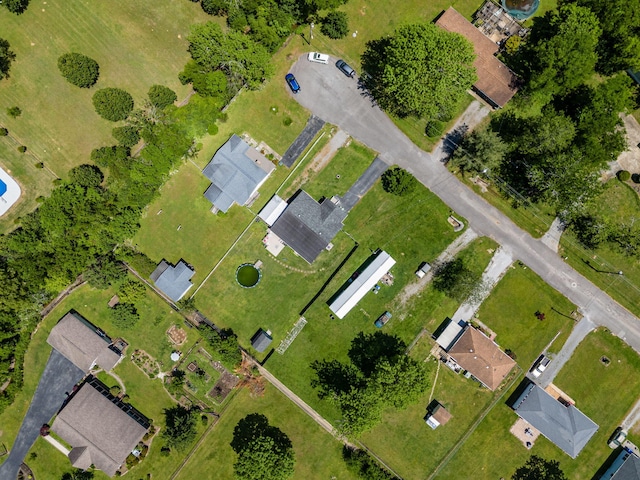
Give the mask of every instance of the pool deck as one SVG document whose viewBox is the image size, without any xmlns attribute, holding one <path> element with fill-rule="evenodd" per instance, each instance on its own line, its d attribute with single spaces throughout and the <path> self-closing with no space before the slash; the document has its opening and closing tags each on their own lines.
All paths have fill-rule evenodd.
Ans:
<svg viewBox="0 0 640 480">
<path fill-rule="evenodd" d="M 7 188 L 5 193 L 0 196 L 0 216 L 4 215 L 18 200 L 21 195 L 21 189 L 19 185 L 4 169 L 0 168 L 0 180 L 5 183 Z"/>
</svg>

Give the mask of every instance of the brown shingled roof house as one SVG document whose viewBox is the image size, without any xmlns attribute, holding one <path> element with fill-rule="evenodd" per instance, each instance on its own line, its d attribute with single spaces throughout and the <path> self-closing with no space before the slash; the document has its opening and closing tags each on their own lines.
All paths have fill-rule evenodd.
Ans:
<svg viewBox="0 0 640 480">
<path fill-rule="evenodd" d="M 73 466 L 82 469 L 87 469 L 92 465 L 110 476 L 114 476 L 127 457 L 137 446 L 149 428 L 149 420 L 134 408 L 109 394 L 108 388 L 92 376 L 72 396 L 56 417 L 51 428 L 53 432 L 73 447 L 68 456 Z"/>
<path fill-rule="evenodd" d="M 495 108 L 503 107 L 513 96 L 517 90 L 518 76 L 494 56 L 498 51 L 499 47 L 481 32 L 463 16 L 451 6 L 436 20 L 436 25 L 448 31 L 460 34 L 472 43 L 476 56 L 474 63 L 478 80 L 473 86 L 477 93 Z"/>
<path fill-rule="evenodd" d="M 499 348 L 491 339 L 475 328 L 468 326 L 453 346 L 447 352 L 460 367 L 468 372 L 481 383 L 491 390 L 496 389 L 516 364 L 513 360 L 503 352 Z"/>
<path fill-rule="evenodd" d="M 98 365 L 106 371 L 110 370 L 121 360 L 121 354 L 118 349 L 112 346 L 112 340 L 101 330 L 92 324 L 78 313 L 72 310 L 65 315 L 51 331 L 47 341 L 50 345 L 75 365 L 87 373 L 93 366 Z"/>
</svg>

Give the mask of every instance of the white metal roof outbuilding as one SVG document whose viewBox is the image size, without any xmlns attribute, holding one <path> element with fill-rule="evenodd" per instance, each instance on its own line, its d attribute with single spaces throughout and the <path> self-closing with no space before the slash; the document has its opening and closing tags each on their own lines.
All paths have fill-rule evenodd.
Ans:
<svg viewBox="0 0 640 480">
<path fill-rule="evenodd" d="M 280 216 L 287 207 L 288 206 L 287 202 L 277 195 L 274 195 L 258 214 L 259 218 L 263 220 L 270 228 Z"/>
<path fill-rule="evenodd" d="M 347 314 L 377 283 L 393 266 L 396 262 L 387 252 L 381 251 L 371 264 L 366 267 L 357 278 L 355 278 L 349 286 L 329 305 L 330 310 L 340 319 L 344 318 Z"/>
</svg>

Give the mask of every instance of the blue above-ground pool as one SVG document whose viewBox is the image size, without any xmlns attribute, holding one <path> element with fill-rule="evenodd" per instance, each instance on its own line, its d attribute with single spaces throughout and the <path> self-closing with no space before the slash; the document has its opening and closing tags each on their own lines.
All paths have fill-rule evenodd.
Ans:
<svg viewBox="0 0 640 480">
<path fill-rule="evenodd" d="M 1 180 L 0 181 L 0 197 L 4 195 L 4 194 L 7 190 L 7 187 L 5 183 Z"/>
</svg>

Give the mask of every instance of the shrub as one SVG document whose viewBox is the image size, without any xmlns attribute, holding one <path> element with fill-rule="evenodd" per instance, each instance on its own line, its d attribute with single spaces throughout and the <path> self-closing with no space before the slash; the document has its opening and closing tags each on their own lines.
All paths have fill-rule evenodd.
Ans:
<svg viewBox="0 0 640 480">
<path fill-rule="evenodd" d="M 161 85 L 153 85 L 150 89 L 148 93 L 148 97 L 151 103 L 159 109 L 163 109 L 169 105 L 173 104 L 177 100 L 177 96 L 175 92 L 171 89 L 165 86 Z"/>
<path fill-rule="evenodd" d="M 399 167 L 392 167 L 382 174 L 382 183 L 383 189 L 387 192 L 395 195 L 402 196 L 411 193 L 415 188 L 417 184 L 417 181 L 414 176 L 405 170 Z"/>
<path fill-rule="evenodd" d="M 133 304 L 129 303 L 119 303 L 113 307 L 110 312 L 113 323 L 118 327 L 125 329 L 131 328 L 139 321 L 139 314 Z"/>
<path fill-rule="evenodd" d="M 8 130 L 5 128 L 1 127 L 0 130 L 0 136 L 7 136 L 8 134 Z"/>
<path fill-rule="evenodd" d="M 140 136 L 137 129 L 132 126 L 120 126 L 112 129 L 112 136 L 117 140 L 120 145 L 127 147 L 132 147 L 138 143 L 140 139 Z"/>
<path fill-rule="evenodd" d="M 640 183 L 640 174 L 636 173 L 635 173 L 631 175 L 631 180 L 635 183 L 637 184 Z"/>
<path fill-rule="evenodd" d="M 619 180 L 624 182 L 628 181 L 631 177 L 631 173 L 625 170 L 621 170 L 617 172 L 616 175 Z"/>
<path fill-rule="evenodd" d="M 219 130 L 218 126 L 216 124 L 212 124 L 208 127 L 207 131 L 209 135 L 213 135 L 212 136 L 217 134 Z"/>
<path fill-rule="evenodd" d="M 116 396 L 120 394 L 121 390 L 121 388 L 119 385 L 115 385 L 111 387 L 110 386 L 109 392 L 112 396 Z"/>
<path fill-rule="evenodd" d="M 99 90 L 93 95 L 92 102 L 97 113 L 103 118 L 110 121 L 118 121 L 126 119 L 134 108 L 134 101 L 130 94 L 124 90 L 117 88 L 105 88 Z"/>
<path fill-rule="evenodd" d="M 322 21 L 321 28 L 321 32 L 330 38 L 335 39 L 344 38 L 348 32 L 348 18 L 346 13 L 338 11 L 330 11 Z"/>
<path fill-rule="evenodd" d="M 68 53 L 58 57 L 58 67 L 63 77 L 72 84 L 81 88 L 88 88 L 92 86 L 97 82 L 99 75 L 99 66 L 97 62 L 89 57 L 78 53 Z"/>
<path fill-rule="evenodd" d="M 43 162 L 39 162 L 35 164 L 35 167 L 39 169 L 43 169 L 44 168 L 44 164 Z"/>
<path fill-rule="evenodd" d="M 425 133 L 430 137 L 434 138 L 442 135 L 445 126 L 443 122 L 437 120 L 433 120 L 428 122 L 425 129 Z"/>
<path fill-rule="evenodd" d="M 207 14 L 212 15 L 226 15 L 228 11 L 229 6 L 227 0 L 201 0 L 201 7 Z"/>
<path fill-rule="evenodd" d="M 286 126 L 290 126 L 292 123 L 292 119 L 288 116 L 283 119 L 283 125 Z"/>
<path fill-rule="evenodd" d="M 22 145 L 17 148 L 17 150 L 21 153 L 25 153 L 27 151 L 27 147 L 23 145 Z"/>
<path fill-rule="evenodd" d="M 15 118 L 16 118 L 22 114 L 22 113 L 21 109 L 17 106 L 12 107 L 8 108 L 7 109 L 7 113 L 10 117 Z"/>
</svg>

